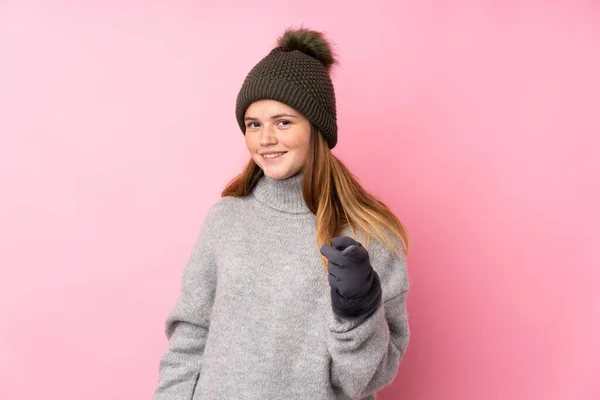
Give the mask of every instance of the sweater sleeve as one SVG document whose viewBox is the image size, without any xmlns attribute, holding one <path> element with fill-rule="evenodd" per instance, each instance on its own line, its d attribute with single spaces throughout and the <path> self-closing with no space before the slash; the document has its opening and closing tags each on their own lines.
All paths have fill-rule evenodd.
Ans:
<svg viewBox="0 0 600 400">
<path fill-rule="evenodd" d="M 214 298 L 216 283 L 216 268 L 212 233 L 214 229 L 211 215 L 215 213 L 213 207 L 206 216 L 203 226 L 184 269 L 179 297 L 166 318 L 165 331 L 168 342 L 167 350 L 162 357 L 159 364 L 159 381 L 153 396 L 153 400 L 191 400 L 200 374 L 204 349 L 209 327 L 210 314 Z"/>
<path fill-rule="evenodd" d="M 339 398 L 348 399 L 360 399 L 372 395 L 393 381 L 409 341 L 409 330 L 406 306 L 406 299 L 409 287 L 405 259 L 383 249 L 379 244 L 375 244 L 370 252 L 373 268 L 380 274 L 383 291 L 382 301 L 373 313 L 355 317 L 342 317 L 332 312 L 328 314 L 329 319 L 327 345 L 331 357 L 330 376 L 331 384 Z"/>
</svg>

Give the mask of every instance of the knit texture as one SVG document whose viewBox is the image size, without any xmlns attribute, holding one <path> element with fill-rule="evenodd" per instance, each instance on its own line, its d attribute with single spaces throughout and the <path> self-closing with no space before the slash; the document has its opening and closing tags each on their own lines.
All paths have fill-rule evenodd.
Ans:
<svg viewBox="0 0 600 400">
<path fill-rule="evenodd" d="M 183 273 L 181 292 L 166 321 L 167 349 L 160 362 L 159 379 L 153 400 L 272 399 L 374 399 L 374 393 L 392 381 L 409 340 L 409 332 L 405 302 L 408 285 L 405 259 L 385 249 L 373 239 L 368 247 L 371 264 L 380 277 L 383 297 L 375 311 L 365 316 L 342 318 L 333 312 L 327 275 L 323 268 L 316 238 L 315 217 L 307 208 L 302 197 L 302 174 L 283 180 L 275 180 L 263 176 L 249 196 L 242 198 L 224 197 L 210 209 Z"/>
<path fill-rule="evenodd" d="M 236 105 L 236 118 L 241 129 L 245 133 L 245 124 L 244 119 L 246 110 L 253 102 L 264 99 L 276 100 L 285 104 L 302 114 L 317 127 L 326 140 L 330 149 L 336 145 L 337 141 L 336 102 L 333 84 L 326 68 L 320 61 L 298 50 L 291 50 L 279 45 L 265 57 L 249 72 L 238 94 Z"/>
</svg>

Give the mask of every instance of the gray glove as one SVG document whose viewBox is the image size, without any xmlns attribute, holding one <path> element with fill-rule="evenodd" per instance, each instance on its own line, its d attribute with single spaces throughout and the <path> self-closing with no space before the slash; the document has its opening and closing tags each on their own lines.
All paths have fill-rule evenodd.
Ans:
<svg viewBox="0 0 600 400">
<path fill-rule="evenodd" d="M 347 236 L 332 238 L 333 247 L 325 243 L 320 250 L 321 254 L 329 260 L 329 280 L 333 310 L 340 316 L 355 316 L 370 313 L 376 310 L 381 300 L 382 292 L 380 281 L 378 275 L 371 266 L 368 253 L 362 244 Z"/>
</svg>

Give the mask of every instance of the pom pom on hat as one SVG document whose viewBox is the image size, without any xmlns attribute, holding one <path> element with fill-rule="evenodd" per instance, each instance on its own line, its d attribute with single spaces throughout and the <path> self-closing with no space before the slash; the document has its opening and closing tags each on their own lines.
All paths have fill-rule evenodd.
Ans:
<svg viewBox="0 0 600 400">
<path fill-rule="evenodd" d="M 324 65 L 328 72 L 331 72 L 331 68 L 337 63 L 336 56 L 331 45 L 325 37 L 323 33 L 302 28 L 298 29 L 288 28 L 282 36 L 277 40 L 277 45 L 290 50 L 298 50 L 318 60 Z"/>
</svg>

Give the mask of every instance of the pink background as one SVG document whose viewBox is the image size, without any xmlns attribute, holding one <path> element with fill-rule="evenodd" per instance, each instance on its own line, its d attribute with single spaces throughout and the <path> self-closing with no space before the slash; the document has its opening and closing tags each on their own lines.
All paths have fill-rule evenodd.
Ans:
<svg viewBox="0 0 600 400">
<path fill-rule="evenodd" d="M 600 7 L 596 1 L 385 1 L 358 2 L 305 0 L 300 3 L 267 1 L 173 2 L 143 2 L 5 1 L 0 3 L 0 367 L 0 399 L 148 399 L 156 384 L 159 358 L 166 348 L 163 322 L 179 291 L 180 275 L 204 215 L 226 183 L 248 159 L 234 116 L 235 96 L 247 71 L 269 51 L 276 37 L 289 25 L 324 30 L 337 45 L 341 63 L 334 78 L 338 97 L 340 144 L 334 151 L 371 191 L 383 198 L 408 226 L 415 244 L 409 258 L 412 290 L 409 300 L 412 340 L 395 383 L 384 390 L 381 399 L 439 400 L 512 399 L 599 399 L 600 301 L 594 289 L 600 285 L 599 235 L 600 173 Z"/>
</svg>

